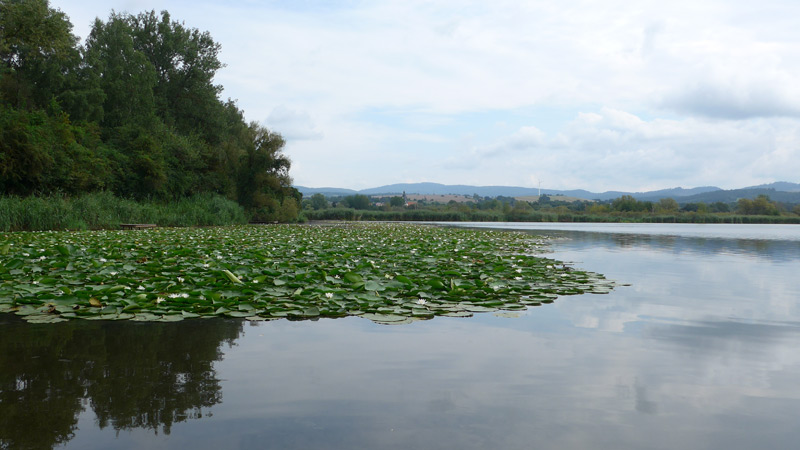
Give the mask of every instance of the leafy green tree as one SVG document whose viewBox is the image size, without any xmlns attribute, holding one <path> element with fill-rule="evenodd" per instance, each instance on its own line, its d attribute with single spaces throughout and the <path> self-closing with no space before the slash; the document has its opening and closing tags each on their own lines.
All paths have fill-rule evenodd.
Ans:
<svg viewBox="0 0 800 450">
<path fill-rule="evenodd" d="M 737 213 L 747 215 L 779 215 L 780 211 L 778 205 L 770 200 L 768 196 L 762 194 L 755 199 L 752 200 L 744 198 L 738 200 L 736 209 Z"/>
<path fill-rule="evenodd" d="M 66 79 L 65 74 L 76 67 L 80 61 L 77 46 L 77 37 L 72 34 L 72 25 L 65 14 L 59 10 L 50 8 L 48 0 L 0 0 L 0 98 L 15 107 L 26 108 L 43 108 L 63 89 Z"/>
<path fill-rule="evenodd" d="M 285 142 L 280 135 L 245 121 L 243 112 L 230 100 L 223 102 L 218 98 L 222 88 L 212 82 L 217 70 L 223 66 L 218 57 L 220 46 L 209 35 L 172 20 L 167 11 L 136 14 L 111 13 L 106 22 L 97 18 L 83 48 L 79 48 L 68 19 L 61 11 L 49 7 L 47 0 L 0 0 L 0 188 L 4 194 L 28 195 L 60 192 L 68 195 L 110 189 L 115 195 L 137 199 L 173 200 L 206 192 L 218 193 L 245 206 L 257 220 L 296 220 L 302 195 L 291 186 L 290 161 L 282 151 Z"/>
<path fill-rule="evenodd" d="M 624 195 L 612 201 L 611 206 L 614 211 L 623 212 L 636 212 L 644 210 L 644 205 L 632 196 L 630 195 Z"/>
<path fill-rule="evenodd" d="M 255 220 L 262 221 L 284 220 L 290 216 L 296 217 L 301 196 L 291 185 L 292 181 L 289 175 L 289 170 L 291 163 L 288 157 L 282 152 L 285 142 L 281 135 L 255 123 L 251 123 L 247 131 L 249 139 L 245 153 L 241 156 L 240 171 L 238 178 L 238 200 L 243 206 L 253 212 Z"/>
<path fill-rule="evenodd" d="M 354 194 L 356 195 L 347 196 L 342 199 L 342 202 L 345 206 L 356 209 L 365 210 L 370 209 L 371 203 L 370 199 L 368 196 L 361 194 Z"/>
<path fill-rule="evenodd" d="M 404 206 L 405 203 L 402 197 L 398 196 L 392 196 L 389 201 L 389 205 L 392 207 L 400 207 Z"/>
<path fill-rule="evenodd" d="M 153 90 L 158 82 L 155 69 L 144 53 L 135 48 L 133 30 L 124 14 L 112 13 L 106 23 L 97 18 L 86 41 L 85 62 L 91 67 L 90 71 L 97 81 L 100 88 L 104 92 L 103 115 L 102 126 L 109 128 L 124 126 L 135 126 L 152 127 L 155 121 L 155 106 Z"/>
<path fill-rule="evenodd" d="M 679 204 L 675 199 L 671 198 L 661 198 L 655 207 L 656 211 L 662 214 L 673 214 L 678 212 L 680 208 Z"/>
<path fill-rule="evenodd" d="M 717 201 L 708 206 L 712 212 L 719 213 L 727 213 L 731 211 L 730 205 L 726 203 Z"/>
<path fill-rule="evenodd" d="M 154 10 L 134 16 L 125 16 L 124 20 L 130 28 L 133 41 L 133 48 L 145 56 L 155 71 L 156 82 L 152 89 L 158 113 L 166 125 L 173 126 L 182 134 L 200 132 L 206 139 L 219 140 L 221 130 L 224 126 L 219 113 L 222 106 L 218 98 L 223 86 L 213 84 L 213 79 L 217 70 L 224 66 L 217 57 L 221 46 L 213 40 L 209 33 L 186 27 L 183 23 L 172 21 L 168 11 L 162 11 L 159 17 Z"/>
<path fill-rule="evenodd" d="M 324 209 L 328 208 L 329 204 L 327 200 L 323 194 L 319 193 L 316 193 L 311 196 L 311 205 L 314 210 Z"/>
</svg>

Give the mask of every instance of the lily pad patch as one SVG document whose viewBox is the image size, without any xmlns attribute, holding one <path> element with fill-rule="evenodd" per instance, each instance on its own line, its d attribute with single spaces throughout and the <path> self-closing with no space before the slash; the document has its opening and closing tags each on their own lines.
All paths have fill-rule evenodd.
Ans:
<svg viewBox="0 0 800 450">
<path fill-rule="evenodd" d="M 9 233 L 0 236 L 0 313 L 15 313 L 31 323 L 53 323 L 76 319 L 152 321 L 168 322 L 209 317 L 232 317 L 253 320 L 300 320 L 360 316 L 381 324 L 402 324 L 437 316 L 464 317 L 487 312 L 508 318 L 525 309 L 554 301 L 558 296 L 588 293 L 608 293 L 615 285 L 600 275 L 571 268 L 551 259 L 533 256 L 542 250 L 542 238 L 518 232 L 449 228 L 409 224 L 352 223 L 316 225 L 250 226 L 113 231 Z"/>
</svg>

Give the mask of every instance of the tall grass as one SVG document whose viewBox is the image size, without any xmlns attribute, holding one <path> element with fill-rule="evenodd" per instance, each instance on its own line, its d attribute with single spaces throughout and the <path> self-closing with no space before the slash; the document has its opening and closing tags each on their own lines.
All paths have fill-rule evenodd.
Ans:
<svg viewBox="0 0 800 450">
<path fill-rule="evenodd" d="M 169 203 L 139 202 L 119 198 L 108 192 L 98 192 L 71 198 L 60 196 L 38 197 L 22 197 L 4 196 L 0 197 L 0 231 L 22 231 L 108 229 L 118 228 L 122 223 L 150 223 L 162 226 L 203 226 L 237 224 L 246 223 L 248 219 L 243 208 L 236 203 L 218 195 L 204 194 Z"/>
</svg>

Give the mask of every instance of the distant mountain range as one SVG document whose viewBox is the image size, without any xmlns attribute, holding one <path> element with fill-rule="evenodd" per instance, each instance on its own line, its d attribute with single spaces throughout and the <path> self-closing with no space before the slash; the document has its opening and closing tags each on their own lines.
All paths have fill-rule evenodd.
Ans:
<svg viewBox="0 0 800 450">
<path fill-rule="evenodd" d="M 610 200 L 625 195 L 630 195 L 640 200 L 649 201 L 656 201 L 662 198 L 674 198 L 680 203 L 702 202 L 711 203 L 719 201 L 728 203 L 736 201 L 741 198 L 754 198 L 762 194 L 768 195 L 772 200 L 788 203 L 800 203 L 800 184 L 788 182 L 773 183 L 730 190 L 723 190 L 717 187 L 708 186 L 685 189 L 680 187 L 646 192 L 609 191 L 597 193 L 579 189 L 569 190 L 541 189 L 541 194 L 554 195 L 561 195 L 589 200 Z M 347 196 L 357 194 L 372 196 L 386 196 L 408 194 L 433 195 L 478 195 L 482 197 L 496 197 L 501 196 L 510 197 L 535 196 L 539 194 L 539 188 L 532 188 L 508 186 L 491 186 L 447 185 L 436 183 L 401 183 L 360 190 L 327 187 L 319 188 L 312 188 L 301 186 L 294 186 L 306 197 L 319 193 L 329 197 Z"/>
</svg>

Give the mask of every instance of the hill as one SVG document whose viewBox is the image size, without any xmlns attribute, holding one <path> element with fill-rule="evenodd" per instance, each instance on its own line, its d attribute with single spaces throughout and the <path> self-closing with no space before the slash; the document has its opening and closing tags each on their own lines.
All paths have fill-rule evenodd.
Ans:
<svg viewBox="0 0 800 450">
<path fill-rule="evenodd" d="M 541 194 L 552 196 L 562 196 L 579 200 L 598 200 L 603 201 L 616 199 L 624 195 L 630 195 L 639 200 L 646 201 L 657 201 L 663 198 L 673 198 L 681 204 L 699 202 L 711 203 L 718 202 L 732 203 L 741 198 L 753 199 L 760 195 L 767 195 L 773 200 L 785 203 L 800 203 L 800 184 L 788 182 L 776 182 L 763 185 L 730 190 L 725 190 L 712 186 L 705 186 L 685 189 L 681 187 L 644 192 L 609 191 L 598 193 L 580 189 L 570 190 L 541 189 Z M 295 186 L 305 197 L 318 193 L 331 197 L 359 194 L 375 196 L 409 195 L 463 196 L 498 197 L 538 197 L 540 190 L 535 188 L 512 186 L 493 186 L 449 185 L 428 182 L 424 183 L 405 183 L 388 185 L 356 191 L 342 188 L 311 188 L 300 186 Z"/>
</svg>

